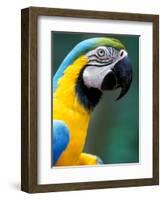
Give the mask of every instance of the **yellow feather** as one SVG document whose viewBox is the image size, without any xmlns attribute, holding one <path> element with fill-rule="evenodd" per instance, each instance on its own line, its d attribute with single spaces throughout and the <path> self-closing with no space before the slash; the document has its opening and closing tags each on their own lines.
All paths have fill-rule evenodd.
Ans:
<svg viewBox="0 0 163 200">
<path fill-rule="evenodd" d="M 58 86 L 56 90 L 53 95 L 53 119 L 63 120 L 67 125 L 69 127 L 70 133 L 70 141 L 67 147 L 57 162 L 56 165 L 75 165 L 78 163 L 80 155 L 84 147 L 89 122 L 90 118 L 90 114 L 80 103 L 75 92 L 75 84 L 76 80 L 78 77 L 81 70 L 88 61 L 86 56 L 80 56 L 72 65 L 68 66 L 64 73 L 64 74 L 60 79 L 58 83 Z"/>
</svg>

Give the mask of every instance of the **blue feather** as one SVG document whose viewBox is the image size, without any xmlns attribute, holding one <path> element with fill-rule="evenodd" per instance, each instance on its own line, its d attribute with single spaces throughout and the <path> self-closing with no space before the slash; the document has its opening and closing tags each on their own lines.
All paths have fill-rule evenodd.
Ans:
<svg viewBox="0 0 163 200">
<path fill-rule="evenodd" d="M 66 148 L 69 142 L 70 138 L 69 134 L 69 130 L 67 126 L 64 121 L 58 120 L 53 120 L 53 128 L 52 143 L 53 141 L 52 148 L 52 165 L 56 165 L 55 164 L 61 155 L 62 153 Z"/>
</svg>

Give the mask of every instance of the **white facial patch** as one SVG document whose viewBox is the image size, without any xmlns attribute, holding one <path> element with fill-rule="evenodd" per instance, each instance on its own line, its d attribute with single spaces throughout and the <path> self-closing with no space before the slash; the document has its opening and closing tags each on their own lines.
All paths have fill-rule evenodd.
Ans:
<svg viewBox="0 0 163 200">
<path fill-rule="evenodd" d="M 101 86 L 104 78 L 109 72 L 113 66 L 114 65 L 108 65 L 110 66 L 100 67 L 90 66 L 85 69 L 83 73 L 83 78 L 85 85 L 89 88 L 94 87 L 92 88 L 97 88 L 101 90 Z"/>
</svg>

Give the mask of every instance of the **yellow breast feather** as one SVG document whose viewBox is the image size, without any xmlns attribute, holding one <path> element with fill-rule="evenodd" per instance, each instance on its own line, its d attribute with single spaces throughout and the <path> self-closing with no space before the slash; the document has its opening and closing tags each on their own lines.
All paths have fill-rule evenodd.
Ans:
<svg viewBox="0 0 163 200">
<path fill-rule="evenodd" d="M 88 125 L 90 118 L 90 113 L 82 106 L 78 100 L 77 93 L 76 95 L 75 88 L 76 80 L 78 77 L 81 70 L 85 65 L 88 61 L 86 56 L 80 56 L 72 65 L 68 66 L 63 75 L 58 82 L 58 86 L 56 90 L 53 95 L 53 119 L 62 120 L 64 121 L 69 128 L 70 134 L 70 141 L 67 147 L 57 162 L 56 165 L 76 165 L 78 161 L 80 155 L 83 149 L 85 142 L 88 126 Z"/>
</svg>

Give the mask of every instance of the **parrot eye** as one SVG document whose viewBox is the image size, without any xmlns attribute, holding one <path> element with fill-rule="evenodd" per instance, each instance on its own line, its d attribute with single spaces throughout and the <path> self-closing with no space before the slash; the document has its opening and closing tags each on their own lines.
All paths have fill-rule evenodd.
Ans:
<svg viewBox="0 0 163 200">
<path fill-rule="evenodd" d="M 100 57 L 104 57 L 106 55 L 106 51 L 102 48 L 99 48 L 97 51 L 97 55 Z"/>
</svg>

